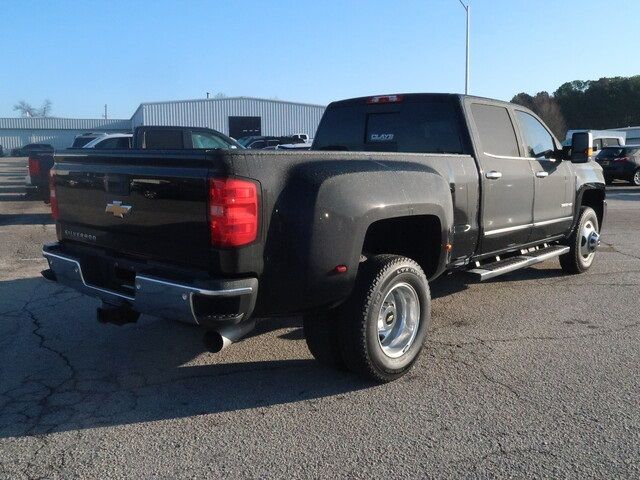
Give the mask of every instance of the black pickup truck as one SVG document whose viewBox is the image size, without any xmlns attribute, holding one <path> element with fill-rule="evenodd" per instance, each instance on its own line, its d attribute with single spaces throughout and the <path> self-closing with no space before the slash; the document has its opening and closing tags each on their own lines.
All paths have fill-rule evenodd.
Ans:
<svg viewBox="0 0 640 480">
<path fill-rule="evenodd" d="M 481 281 L 558 256 L 565 272 L 582 273 L 592 265 L 606 209 L 605 185 L 601 167 L 594 162 L 576 163 L 537 116 L 521 106 L 482 98 L 449 94 L 406 94 L 359 98 L 332 103 L 327 107 L 310 152 L 235 150 L 151 150 L 68 152 L 56 155 L 51 202 L 59 242 L 43 247 L 50 267 L 42 275 L 104 301 L 97 318 L 114 323 L 134 321 L 141 312 L 203 325 L 208 346 L 215 351 L 247 334 L 257 317 L 302 313 L 307 344 L 315 358 L 325 364 L 346 368 L 378 381 L 390 381 L 404 374 L 419 356 L 431 321 L 429 283 L 446 272 L 460 270 Z"/>
</svg>

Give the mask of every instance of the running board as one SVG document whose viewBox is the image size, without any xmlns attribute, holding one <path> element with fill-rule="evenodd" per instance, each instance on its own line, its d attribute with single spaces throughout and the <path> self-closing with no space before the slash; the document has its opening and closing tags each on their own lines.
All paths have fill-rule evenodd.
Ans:
<svg viewBox="0 0 640 480">
<path fill-rule="evenodd" d="M 530 249 L 521 251 L 521 255 L 501 260 L 497 256 L 498 260 L 491 263 L 480 265 L 473 269 L 467 272 L 471 274 L 477 279 L 481 281 L 487 280 L 507 273 L 539 263 L 566 253 L 570 250 L 568 246 L 555 245 L 540 248 Z"/>
</svg>

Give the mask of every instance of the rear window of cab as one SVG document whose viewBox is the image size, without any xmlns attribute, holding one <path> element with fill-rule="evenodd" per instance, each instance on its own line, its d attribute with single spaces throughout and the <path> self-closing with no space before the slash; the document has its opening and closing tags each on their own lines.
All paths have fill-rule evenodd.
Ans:
<svg viewBox="0 0 640 480">
<path fill-rule="evenodd" d="M 416 153 L 465 153 L 459 108 L 454 102 L 440 101 L 424 101 L 378 105 L 352 104 L 331 106 L 325 114 L 316 135 L 314 146 L 314 150 L 373 151 L 407 152 Z"/>
</svg>

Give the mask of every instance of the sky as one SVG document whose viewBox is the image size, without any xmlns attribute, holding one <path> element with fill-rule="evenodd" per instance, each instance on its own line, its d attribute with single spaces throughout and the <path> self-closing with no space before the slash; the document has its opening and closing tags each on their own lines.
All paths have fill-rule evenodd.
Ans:
<svg viewBox="0 0 640 480">
<path fill-rule="evenodd" d="M 458 0 L 399 0 L 391 1 L 321 0 L 235 1 L 93 0 L 76 1 L 0 0 L 0 117 L 18 116 L 12 106 L 22 99 L 38 107 L 46 99 L 52 100 L 54 117 L 100 118 L 107 103 L 110 118 L 129 118 L 141 102 L 204 98 L 206 93 L 281 99 L 316 104 L 357 96 L 407 92 L 464 92 L 465 12 Z M 640 43 L 640 0 L 471 0 L 471 47 L 470 94 L 508 100 L 518 92 L 555 91 L 563 82 L 640 74 L 637 50 Z"/>
</svg>

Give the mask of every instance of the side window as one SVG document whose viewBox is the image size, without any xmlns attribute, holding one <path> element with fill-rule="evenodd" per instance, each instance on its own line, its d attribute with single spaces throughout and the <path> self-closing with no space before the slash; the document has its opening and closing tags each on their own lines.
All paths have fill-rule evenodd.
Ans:
<svg viewBox="0 0 640 480">
<path fill-rule="evenodd" d="M 145 149 L 184 149 L 183 132 L 182 130 L 159 129 L 157 130 L 150 130 L 145 133 Z"/>
<path fill-rule="evenodd" d="M 116 148 L 121 149 L 130 149 L 131 147 L 131 137 L 122 137 L 118 138 L 118 143 Z"/>
<path fill-rule="evenodd" d="M 473 117 L 478 130 L 483 151 L 487 154 L 503 156 L 520 157 L 514 128 L 506 108 L 497 106 L 480 104 L 472 104 L 471 108 Z"/>
<path fill-rule="evenodd" d="M 620 146 L 619 139 L 617 138 L 603 138 L 602 141 L 602 147 L 616 146 Z"/>
<path fill-rule="evenodd" d="M 597 139 L 593 141 L 592 148 L 594 151 L 598 151 L 602 149 L 602 141 L 601 139 Z"/>
<path fill-rule="evenodd" d="M 212 134 L 204 132 L 194 132 L 191 134 L 192 140 L 192 144 L 194 149 L 223 149 L 228 147 L 226 143 L 222 141 L 222 139 Z"/>
<path fill-rule="evenodd" d="M 520 110 L 516 110 L 516 115 L 522 129 L 525 145 L 526 156 L 534 158 L 544 157 L 546 152 L 555 150 L 553 138 L 541 122 L 531 115 Z"/>
</svg>

